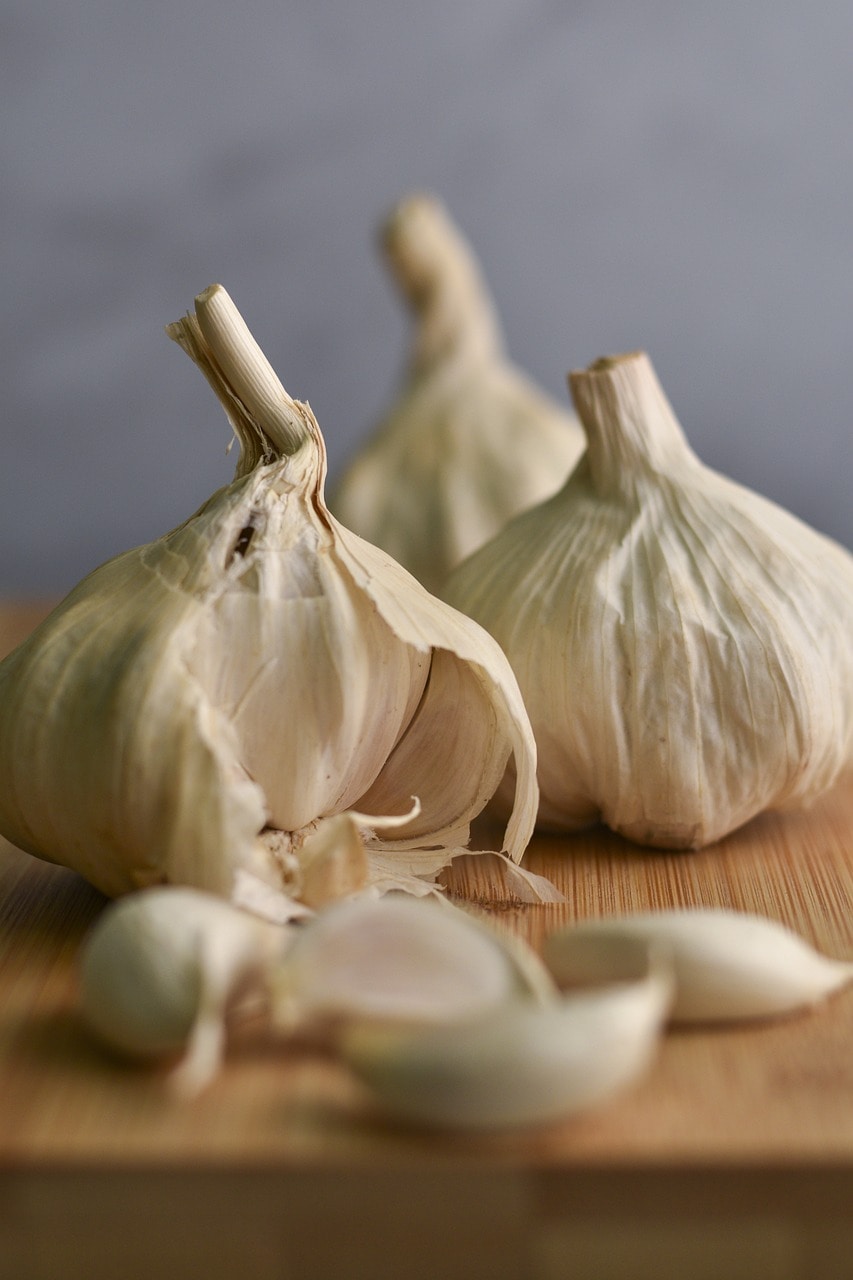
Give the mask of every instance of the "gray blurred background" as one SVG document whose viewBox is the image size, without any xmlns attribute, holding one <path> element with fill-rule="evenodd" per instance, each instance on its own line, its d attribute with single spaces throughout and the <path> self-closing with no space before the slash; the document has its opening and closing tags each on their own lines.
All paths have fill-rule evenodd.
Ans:
<svg viewBox="0 0 853 1280">
<path fill-rule="evenodd" d="M 436 0 L 416 6 L 385 0 L 242 0 L 239 5 L 210 0 L 5 0 L 0 11 L 3 456 L 0 477 L 0 595 L 60 593 L 107 556 L 167 531 L 232 474 L 227 423 L 202 377 L 162 332 L 209 282 L 224 282 L 292 394 L 310 401 L 324 430 L 334 473 L 394 394 L 408 335 L 405 317 L 375 251 L 376 223 L 402 194 L 425 187 L 441 195 L 477 250 L 501 312 L 513 358 L 550 392 L 566 401 L 565 372 L 605 353 L 647 348 L 695 449 L 707 462 L 776 500 L 851 547 L 853 216 L 853 8 L 846 0 L 696 4 L 649 0 Z"/>
</svg>

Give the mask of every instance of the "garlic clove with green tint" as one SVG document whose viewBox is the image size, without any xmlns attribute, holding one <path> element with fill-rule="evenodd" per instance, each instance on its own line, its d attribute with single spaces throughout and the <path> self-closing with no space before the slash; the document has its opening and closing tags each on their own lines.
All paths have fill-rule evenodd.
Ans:
<svg viewBox="0 0 853 1280">
<path fill-rule="evenodd" d="M 569 831 L 599 819 L 637 843 L 689 849 L 715 841 L 765 809 L 808 804 L 832 785 L 853 754 L 853 556 L 774 504 L 703 466 L 689 447 L 645 353 L 601 360 L 570 378 L 571 390 L 588 439 L 588 450 L 558 495 L 516 519 L 453 574 L 443 594 L 484 625 L 498 640 L 516 670 L 539 749 L 540 826 Z"/>
<path fill-rule="evenodd" d="M 557 981 L 564 986 L 611 980 L 623 961 L 625 947 L 638 942 L 662 949 L 674 973 L 674 997 L 669 1019 L 674 1022 L 731 1021 L 782 1016 L 813 1005 L 853 982 L 853 961 L 836 960 L 819 953 L 794 931 L 764 917 L 727 910 L 700 908 L 639 913 L 586 921 L 551 932 L 544 944 L 545 961 Z"/>
<path fill-rule="evenodd" d="M 264 991 L 268 969 L 290 943 L 288 931 L 253 916 L 212 895 L 194 889 L 170 886 L 132 893 L 107 907 L 85 940 L 80 959 L 80 996 L 83 1019 L 102 1042 L 126 1056 L 151 1062 L 174 1060 L 170 1081 L 174 1090 L 191 1096 L 205 1087 L 218 1071 L 224 1051 L 226 1018 L 237 998 L 251 990 Z"/>
<path fill-rule="evenodd" d="M 389 557 L 337 524 L 324 502 L 325 448 L 310 408 L 288 396 L 224 289 L 214 285 L 197 298 L 195 313 L 168 329 L 213 385 L 241 444 L 235 479 L 165 537 L 111 560 L 84 579 L 30 637 L 0 665 L 0 831 L 22 849 L 74 868 L 110 896 L 162 882 L 179 883 L 246 900 L 259 885 L 281 895 L 279 916 L 288 914 L 294 859 L 323 824 L 349 811 L 406 818 L 399 830 L 378 829 L 363 838 L 368 855 L 399 856 L 401 885 L 430 884 L 454 851 L 468 843 L 470 821 L 487 804 L 513 752 L 518 759 L 519 797 L 507 827 L 504 851 L 518 861 L 527 843 L 536 811 L 535 746 L 516 682 L 497 644 L 473 622 L 434 598 Z M 356 855 L 343 893 L 365 883 Z M 393 867 L 383 866 L 384 887 L 394 885 Z"/>
<path fill-rule="evenodd" d="M 408 368 L 395 403 L 344 472 L 333 493 L 330 506 L 346 525 L 389 552 L 431 590 L 436 590 L 454 565 L 493 535 L 511 516 L 551 494 L 562 483 L 583 449 L 583 437 L 573 416 L 547 397 L 507 360 L 497 315 L 473 253 L 439 201 L 422 194 L 403 200 L 388 218 L 381 237 L 385 256 L 414 320 Z"/>
</svg>

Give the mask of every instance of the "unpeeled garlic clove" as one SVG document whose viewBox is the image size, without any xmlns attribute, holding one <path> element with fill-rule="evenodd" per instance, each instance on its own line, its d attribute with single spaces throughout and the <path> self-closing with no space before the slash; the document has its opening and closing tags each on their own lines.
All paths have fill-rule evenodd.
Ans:
<svg viewBox="0 0 853 1280">
<path fill-rule="evenodd" d="M 507 828 L 504 851 L 520 860 L 536 818 L 535 747 L 516 681 L 497 644 L 474 623 L 435 599 L 386 555 L 337 524 L 324 504 L 325 447 L 313 414 L 285 391 L 224 289 L 214 285 L 197 298 L 195 312 L 168 330 L 199 366 L 221 400 L 241 446 L 235 479 L 162 539 L 111 560 L 84 579 L 25 643 L 0 663 L 0 831 L 24 850 L 74 868 L 110 896 L 162 882 L 193 885 L 228 897 L 259 883 L 280 894 L 286 914 L 290 854 L 324 822 L 354 808 L 368 814 L 407 814 L 416 794 L 421 807 L 400 831 L 374 833 L 368 849 L 401 860 L 401 883 L 432 881 L 452 851 L 467 843 L 471 819 L 488 803 L 512 752 L 518 759 L 519 797 Z M 384 883 L 394 884 L 393 868 L 384 867 Z"/>
<path fill-rule="evenodd" d="M 690 849 L 714 842 L 765 809 L 807 804 L 831 787 L 853 755 L 853 556 L 778 507 L 703 466 L 689 447 L 645 353 L 604 359 L 570 377 L 571 390 L 589 442 L 586 453 L 559 494 L 516 519 L 454 572 L 444 591 L 446 599 L 481 622 L 499 640 L 519 679 L 539 749 L 540 826 L 569 831 L 598 820 L 638 843 Z"/>
<path fill-rule="evenodd" d="M 507 942 L 458 908 L 434 899 L 422 901 L 393 894 L 382 898 L 358 897 L 328 907 L 299 929 L 286 956 L 271 976 L 273 1017 L 279 1028 L 295 1028 L 313 1024 L 371 1020 L 413 1023 L 454 1022 L 481 1014 L 522 991 L 535 1001 L 552 997 L 556 988 L 535 954 L 520 942 Z"/>
<path fill-rule="evenodd" d="M 177 1059 L 169 1080 L 178 1093 L 195 1094 L 208 1084 L 219 1068 L 224 1048 L 226 1014 L 237 995 L 251 987 L 263 989 L 268 968 L 290 942 L 287 931 L 240 910 L 214 896 L 191 888 L 172 887 L 143 890 L 108 906 L 84 942 L 80 960 L 80 994 L 82 1018 L 104 1043 L 130 1057 L 151 1061 Z"/>
<path fill-rule="evenodd" d="M 540 391 L 507 360 L 497 315 L 472 252 L 438 200 L 425 194 L 404 199 L 389 216 L 381 236 L 386 259 L 415 320 L 408 369 L 394 405 L 346 469 L 333 492 L 330 506 L 346 525 L 390 553 L 432 591 L 438 588 L 451 568 L 490 537 L 513 515 L 554 492 L 582 452 L 583 440 L 575 418 Z"/>
<path fill-rule="evenodd" d="M 671 984 L 665 970 L 653 963 L 641 979 L 598 992 L 572 996 L 538 1005 L 522 998 L 509 1001 L 483 1016 L 458 1025 L 420 1029 L 356 1025 L 345 1028 L 339 1044 L 343 1059 L 374 1094 L 379 1104 L 392 1116 L 414 1122 L 466 1130 L 494 1130 L 554 1122 L 602 1102 L 640 1077 L 652 1060 L 669 1004 Z"/>
<path fill-rule="evenodd" d="M 768 1018 L 791 1013 L 818 1002 L 853 981 L 853 962 L 833 959 L 819 953 L 797 934 L 776 922 L 755 915 L 724 910 L 701 908 L 643 913 L 583 922 L 555 931 L 546 938 L 543 956 L 548 967 L 561 986 L 611 979 L 624 961 L 625 949 L 637 943 L 661 947 L 673 970 L 674 996 L 670 1017 L 673 1022 L 729 1021 Z"/>
</svg>

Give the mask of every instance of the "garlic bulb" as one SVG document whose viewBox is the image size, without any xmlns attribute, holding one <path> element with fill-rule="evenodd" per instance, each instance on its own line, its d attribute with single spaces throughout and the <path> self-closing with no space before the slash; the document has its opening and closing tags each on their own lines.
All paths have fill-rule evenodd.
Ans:
<svg viewBox="0 0 853 1280">
<path fill-rule="evenodd" d="M 104 1043 L 128 1056 L 152 1061 L 177 1058 L 169 1080 L 176 1091 L 189 1095 L 200 1091 L 216 1075 L 224 1049 L 226 1013 L 236 997 L 252 987 L 263 989 L 269 968 L 289 944 L 289 932 L 241 911 L 218 898 L 191 888 L 154 888 L 129 895 L 110 905 L 94 926 L 83 945 L 80 963 L 80 996 L 82 1017 Z"/>
<path fill-rule="evenodd" d="M 830 787 L 853 753 L 853 556 L 785 511 L 703 466 L 689 447 L 646 355 L 640 353 L 603 360 L 570 377 L 571 390 L 588 439 L 587 452 L 558 495 L 520 516 L 453 574 L 444 593 L 448 600 L 481 622 L 501 643 L 519 679 L 539 747 L 540 824 L 550 829 L 569 830 L 600 819 L 634 841 L 665 847 L 697 847 L 711 843 L 767 808 L 807 803 Z"/>
<path fill-rule="evenodd" d="M 432 591 L 438 588 L 452 566 L 493 535 L 512 515 L 550 495 L 565 478 L 581 452 L 584 440 L 575 419 L 531 384 L 505 357 L 498 319 L 473 254 L 439 202 L 425 195 L 403 200 L 388 219 L 381 238 L 386 258 L 415 320 L 408 370 L 395 404 L 344 473 L 329 503 L 344 524 L 390 553 Z"/>
<path fill-rule="evenodd" d="M 767 918 L 721 909 L 689 909 L 640 913 L 588 921 L 554 931 L 545 939 L 544 954 L 548 967 L 562 986 L 613 976 L 613 968 L 622 965 L 626 945 L 639 942 L 660 948 L 671 966 L 674 980 L 674 997 L 669 1019 L 675 1022 L 727 1021 L 768 1018 L 787 1014 L 816 1003 L 853 981 L 853 962 L 838 960 L 822 955 L 791 930 Z"/>
<path fill-rule="evenodd" d="M 504 850 L 520 860 L 536 816 L 535 748 L 516 682 L 498 646 L 474 623 L 432 597 L 388 556 L 344 529 L 330 516 L 324 501 L 325 449 L 310 408 L 289 398 L 224 289 L 215 285 L 196 299 L 196 312 L 168 330 L 210 379 L 241 443 L 236 478 L 166 537 L 111 560 L 86 577 L 26 642 L 0 664 L 0 831 L 22 849 L 76 869 L 110 896 L 165 881 L 196 886 L 229 897 L 249 878 L 287 894 L 293 861 L 322 823 L 355 807 L 363 814 L 398 815 L 399 831 L 362 831 L 368 850 L 398 857 L 402 881 L 430 882 L 467 838 L 469 824 L 495 790 L 513 751 L 521 780 Z M 394 878 L 383 861 L 383 885 Z"/>
</svg>

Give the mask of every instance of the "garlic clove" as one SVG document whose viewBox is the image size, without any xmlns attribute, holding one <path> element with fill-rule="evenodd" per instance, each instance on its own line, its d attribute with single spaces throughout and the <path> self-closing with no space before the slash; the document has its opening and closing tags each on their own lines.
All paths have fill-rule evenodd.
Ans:
<svg viewBox="0 0 853 1280">
<path fill-rule="evenodd" d="M 624 960 L 625 948 L 638 944 L 662 947 L 673 970 L 675 990 L 670 1017 L 673 1022 L 731 1021 L 768 1018 L 788 1014 L 818 1002 L 853 981 L 853 962 L 832 959 L 817 952 L 800 936 L 776 922 L 758 916 L 725 910 L 695 909 L 644 913 L 584 922 L 551 933 L 544 943 L 545 962 L 561 986 L 611 979 Z"/>
<path fill-rule="evenodd" d="M 670 999 L 670 981 L 665 970 L 648 959 L 645 976 L 611 988 L 540 1004 L 521 999 L 509 1000 L 492 1011 L 464 1023 L 424 1029 L 354 1025 L 344 1029 L 340 1043 L 341 1056 L 391 1116 L 418 1123 L 469 1130 L 494 1130 L 555 1122 L 600 1103 L 636 1080 L 651 1064 Z"/>
<path fill-rule="evenodd" d="M 451 568 L 488 539 L 514 514 L 554 493 L 582 452 L 583 439 L 575 418 L 536 388 L 507 359 L 496 313 L 474 255 L 438 200 L 429 196 L 413 196 L 401 202 L 389 216 L 382 236 L 386 259 L 415 320 L 408 368 L 395 404 L 345 470 L 329 503 L 344 524 L 391 554 L 431 590 L 437 589 Z"/>
<path fill-rule="evenodd" d="M 358 824 L 353 814 L 346 812 L 322 821 L 303 843 L 296 856 L 299 874 L 298 889 L 298 900 L 313 909 L 320 909 L 329 903 L 361 891 L 367 883 L 369 874 L 368 856 Z"/>
<path fill-rule="evenodd" d="M 431 883 L 451 851 L 467 844 L 470 824 L 497 786 L 512 752 L 518 754 L 518 799 L 506 831 L 505 853 L 520 860 L 536 818 L 535 744 L 514 676 L 498 645 L 480 628 L 431 596 L 387 556 L 339 526 L 324 506 L 324 442 L 309 408 L 289 397 L 225 291 L 214 285 L 196 299 L 196 312 L 168 330 L 202 370 L 221 400 L 241 445 L 236 477 L 171 534 L 106 563 L 83 580 L 26 642 L 0 664 L 0 832 L 30 853 L 71 866 L 110 896 L 164 882 L 192 885 L 228 897 L 268 889 L 270 915 L 290 913 L 289 859 L 322 823 L 349 811 L 405 815 L 418 794 L 421 808 L 398 833 L 377 830 L 365 844 L 368 856 L 402 854 L 400 884 Z"/>
<path fill-rule="evenodd" d="M 703 466 L 689 447 L 646 355 L 636 353 L 599 361 L 570 378 L 572 393 L 588 439 L 588 450 L 559 494 L 518 518 L 452 574 L 444 593 L 449 602 L 478 620 L 498 639 L 516 672 L 538 741 L 541 827 L 570 831 L 599 820 L 637 843 L 691 849 L 716 841 L 765 809 L 808 804 L 832 785 L 853 755 L 853 556 L 778 507 Z"/>
<path fill-rule="evenodd" d="M 90 1028 L 104 1043 L 126 1056 L 152 1061 L 177 1059 L 169 1080 L 176 1091 L 191 1096 L 205 1087 L 218 1071 L 224 1049 L 226 1016 L 236 997 L 253 987 L 263 988 L 266 970 L 290 942 L 287 931 L 242 911 L 216 897 L 193 889 L 173 887 L 143 890 L 108 906 L 84 943 L 80 960 L 80 995 L 82 1016 Z"/>
<path fill-rule="evenodd" d="M 384 898 L 357 897 L 328 907 L 300 928 L 292 945 L 271 978 L 274 1018 L 280 1029 L 356 1020 L 420 1023 L 456 1021 L 477 1015 L 521 992 L 536 1000 L 552 998 L 556 988 L 535 953 L 520 942 L 509 942 L 461 910 L 439 900 L 420 901 L 394 893 Z"/>
</svg>

